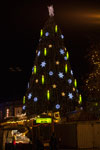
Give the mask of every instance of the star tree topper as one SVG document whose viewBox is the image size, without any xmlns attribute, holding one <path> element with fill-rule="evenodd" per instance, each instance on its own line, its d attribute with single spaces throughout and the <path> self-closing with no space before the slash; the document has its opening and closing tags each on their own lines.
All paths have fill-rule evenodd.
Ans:
<svg viewBox="0 0 100 150">
<path fill-rule="evenodd" d="M 48 7 L 49 15 L 50 17 L 54 16 L 54 10 L 53 5 L 49 6 Z"/>
</svg>

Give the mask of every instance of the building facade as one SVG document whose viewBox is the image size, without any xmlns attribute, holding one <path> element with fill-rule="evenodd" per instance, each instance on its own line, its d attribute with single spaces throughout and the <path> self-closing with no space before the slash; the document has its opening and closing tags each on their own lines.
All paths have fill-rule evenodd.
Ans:
<svg viewBox="0 0 100 150">
<path fill-rule="evenodd" d="M 20 100 L 16 101 L 6 102 L 0 104 L 0 121 L 2 121 L 4 119 L 11 117 L 18 117 L 16 116 L 21 115 L 22 111 L 22 108 L 23 104 L 22 100 L 18 101 Z"/>
</svg>

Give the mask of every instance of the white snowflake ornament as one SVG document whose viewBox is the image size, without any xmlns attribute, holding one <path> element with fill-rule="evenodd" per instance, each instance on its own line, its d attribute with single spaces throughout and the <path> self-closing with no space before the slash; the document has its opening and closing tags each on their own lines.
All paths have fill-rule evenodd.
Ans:
<svg viewBox="0 0 100 150">
<path fill-rule="evenodd" d="M 63 49 L 60 49 L 60 54 L 63 55 L 65 54 L 63 53 L 65 53 Z"/>
<path fill-rule="evenodd" d="M 73 94 L 72 93 L 68 93 L 68 95 L 69 99 L 73 99 Z"/>
<path fill-rule="evenodd" d="M 44 60 L 42 63 L 41 61 L 41 66 L 42 68 L 46 66 L 46 62 Z"/>
<path fill-rule="evenodd" d="M 64 76 L 65 75 L 61 72 L 58 73 L 59 78 L 63 78 Z"/>
<path fill-rule="evenodd" d="M 31 99 L 32 95 L 32 93 L 29 93 L 28 95 L 28 99 Z"/>
</svg>

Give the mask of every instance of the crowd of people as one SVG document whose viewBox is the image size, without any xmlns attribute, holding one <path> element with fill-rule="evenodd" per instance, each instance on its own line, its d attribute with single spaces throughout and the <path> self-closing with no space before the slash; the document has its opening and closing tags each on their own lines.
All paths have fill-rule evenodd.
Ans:
<svg viewBox="0 0 100 150">
<path fill-rule="evenodd" d="M 53 133 L 50 138 L 49 146 L 49 150 L 58 150 L 58 143 L 57 139 L 55 135 L 55 133 Z M 38 137 L 36 140 L 36 150 L 45 150 L 45 148 L 42 142 Z"/>
</svg>

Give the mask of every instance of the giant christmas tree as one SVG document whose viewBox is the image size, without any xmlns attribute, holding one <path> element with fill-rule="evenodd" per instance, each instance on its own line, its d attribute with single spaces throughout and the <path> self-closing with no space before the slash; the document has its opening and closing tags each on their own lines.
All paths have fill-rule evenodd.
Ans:
<svg viewBox="0 0 100 150">
<path fill-rule="evenodd" d="M 69 54 L 65 46 L 64 45 L 64 37 L 61 32 L 54 20 L 54 16 L 53 7 L 51 6 L 47 8 L 49 8 L 49 14 L 50 16 L 43 29 L 41 29 L 40 34 L 40 38 L 38 47 L 36 51 L 36 56 L 32 70 L 32 74 L 30 80 L 28 89 L 25 96 L 26 100 L 26 111 L 27 115 L 38 114 L 40 114 L 44 112 L 46 113 L 50 111 L 55 112 L 59 111 L 62 116 L 65 116 L 67 112 L 74 111 L 76 106 L 78 106 L 82 101 L 81 95 L 79 93 L 78 95 L 77 85 L 77 81 L 73 76 L 73 72 L 71 69 L 69 61 Z M 23 108 L 25 109 L 25 105 Z"/>
</svg>

